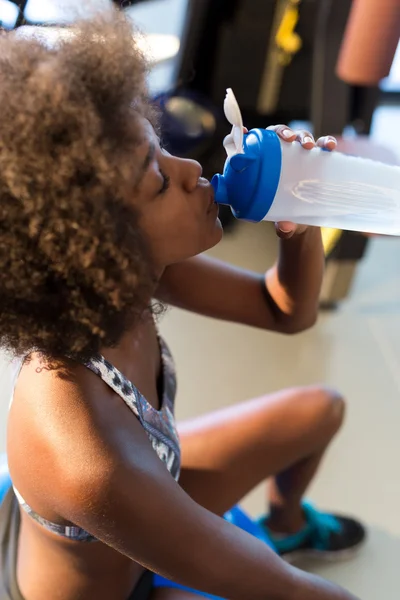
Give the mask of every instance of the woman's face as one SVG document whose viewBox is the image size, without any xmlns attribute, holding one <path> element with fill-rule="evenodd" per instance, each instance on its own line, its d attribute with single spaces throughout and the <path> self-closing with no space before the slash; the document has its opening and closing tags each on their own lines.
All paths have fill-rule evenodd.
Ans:
<svg viewBox="0 0 400 600">
<path fill-rule="evenodd" d="M 144 126 L 144 141 L 137 150 L 136 158 L 141 166 L 132 201 L 139 211 L 140 217 L 140 225 L 149 240 L 152 253 L 157 268 L 162 269 L 172 264 L 196 255 L 216 245 L 222 238 L 222 227 L 218 217 L 218 208 L 214 201 L 213 189 L 210 183 L 202 177 L 202 166 L 196 161 L 174 157 L 160 147 L 159 141 L 152 127 L 145 121 Z"/>
</svg>

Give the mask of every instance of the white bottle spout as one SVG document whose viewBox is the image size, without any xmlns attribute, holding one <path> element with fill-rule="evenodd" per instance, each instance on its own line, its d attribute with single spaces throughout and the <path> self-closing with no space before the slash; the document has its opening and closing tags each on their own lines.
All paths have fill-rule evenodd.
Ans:
<svg viewBox="0 0 400 600">
<path fill-rule="evenodd" d="M 231 88 L 228 88 L 224 102 L 224 112 L 227 119 L 232 125 L 232 131 L 224 140 L 224 146 L 226 150 L 228 158 L 230 158 L 236 154 L 240 154 L 244 153 L 243 144 L 243 122 L 241 112 L 237 101 Z"/>
</svg>

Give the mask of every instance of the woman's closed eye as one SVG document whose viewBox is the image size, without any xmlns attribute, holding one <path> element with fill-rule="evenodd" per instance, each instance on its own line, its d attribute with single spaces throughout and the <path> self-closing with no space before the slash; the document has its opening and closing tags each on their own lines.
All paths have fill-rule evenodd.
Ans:
<svg viewBox="0 0 400 600">
<path fill-rule="evenodd" d="M 163 179 L 163 182 L 161 187 L 159 191 L 159 194 L 163 194 L 168 190 L 170 182 L 170 177 L 167 175 L 160 169 L 160 173 Z"/>
</svg>

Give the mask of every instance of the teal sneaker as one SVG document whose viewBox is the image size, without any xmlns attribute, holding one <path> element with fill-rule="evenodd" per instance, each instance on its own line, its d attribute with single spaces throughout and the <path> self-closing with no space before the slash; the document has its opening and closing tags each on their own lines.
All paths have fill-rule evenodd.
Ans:
<svg viewBox="0 0 400 600">
<path fill-rule="evenodd" d="M 289 562 L 293 562 L 303 557 L 311 556 L 331 560 L 342 560 L 354 554 L 366 538 L 366 529 L 357 521 L 350 518 L 319 512 L 310 502 L 303 502 L 303 508 L 306 524 L 298 533 L 291 535 L 280 535 L 268 528 L 268 516 L 263 516 L 257 521 L 271 539 L 279 555 Z"/>
</svg>

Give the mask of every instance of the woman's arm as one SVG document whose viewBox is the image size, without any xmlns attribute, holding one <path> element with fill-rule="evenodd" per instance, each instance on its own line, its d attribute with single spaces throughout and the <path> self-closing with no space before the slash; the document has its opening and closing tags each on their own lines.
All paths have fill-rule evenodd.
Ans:
<svg viewBox="0 0 400 600">
<path fill-rule="evenodd" d="M 319 296 L 323 273 L 324 255 L 320 230 L 316 228 L 309 228 L 286 222 L 277 224 L 277 231 L 280 238 L 279 257 L 277 263 L 265 274 L 259 274 L 234 267 L 228 264 L 201 256 L 172 266 L 167 269 L 160 283 L 158 298 L 167 303 L 204 315 L 280 332 L 293 333 L 303 330 L 313 325 L 317 317 Z M 268 128 L 273 130 L 286 142 L 292 142 L 297 139 L 306 149 L 311 149 L 316 145 L 310 133 L 306 131 L 293 132 L 283 125 Z M 329 150 L 336 148 L 336 140 L 328 136 L 318 139 L 317 145 Z"/>
<path fill-rule="evenodd" d="M 51 497 L 54 508 L 66 519 L 82 527 L 102 541 L 133 560 L 154 571 L 181 584 L 234 600 L 337 600 L 355 600 L 349 593 L 312 575 L 301 572 L 291 567 L 278 557 L 263 543 L 196 504 L 175 482 L 154 452 L 144 431 L 138 421 L 127 418 L 122 406 L 117 428 L 114 415 L 109 415 L 107 431 L 100 436 L 85 425 L 76 425 L 77 432 L 71 432 L 63 447 L 62 455 L 68 452 L 69 461 L 55 460 L 58 469 L 52 469 L 54 476 L 46 479 L 46 494 Z"/>
<path fill-rule="evenodd" d="M 49 519 L 62 518 L 81 527 L 122 554 L 160 574 L 184 585 L 234 600 L 354 600 L 349 593 L 312 575 L 301 572 L 289 566 L 260 541 L 203 508 L 192 500 L 174 480 L 156 454 L 141 424 L 115 394 L 104 386 L 102 380 L 82 367 L 73 365 L 62 371 L 39 369 L 33 364 L 27 364 L 19 384 L 34 382 L 34 393 L 20 398 L 19 390 L 11 408 L 9 428 L 9 464 L 14 483 L 33 510 Z"/>
<path fill-rule="evenodd" d="M 316 228 L 307 228 L 304 232 L 294 235 L 288 239 L 280 239 L 279 262 L 264 274 L 260 274 L 235 267 L 229 264 L 204 256 L 200 256 L 172 266 L 167 269 L 160 283 L 158 298 L 166 303 L 207 316 L 285 333 L 294 333 L 310 327 L 315 321 L 317 316 L 319 295 L 323 272 L 324 258 L 320 230 Z"/>
<path fill-rule="evenodd" d="M 108 464 L 98 465 L 103 474 L 101 482 L 89 473 L 75 483 L 64 509 L 65 516 L 120 552 L 156 572 L 181 584 L 232 600 L 315 600 L 351 600 L 352 596 L 339 588 L 313 576 L 299 571 L 289 566 L 260 541 L 199 506 L 180 488 L 154 453 L 138 422 L 135 437 L 136 451 L 123 453 L 115 447 L 108 447 Z"/>
</svg>

